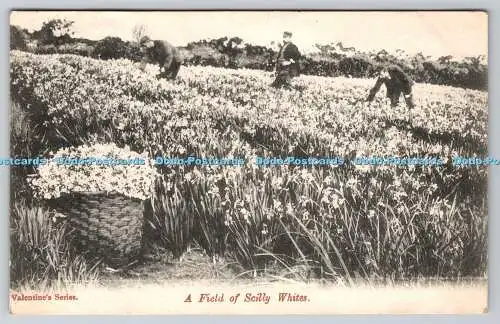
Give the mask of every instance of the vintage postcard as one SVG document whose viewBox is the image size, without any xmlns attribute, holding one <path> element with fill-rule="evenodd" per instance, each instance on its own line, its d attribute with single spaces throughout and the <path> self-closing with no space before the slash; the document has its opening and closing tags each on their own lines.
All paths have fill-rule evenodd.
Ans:
<svg viewBox="0 0 500 324">
<path fill-rule="evenodd" d="M 14 314 L 466 314 L 488 312 L 488 169 L 500 165 L 500 158 L 488 155 L 488 13 L 479 11 L 67 11 L 11 11 L 10 20 L 10 155 L 0 160 L 11 174 L 10 223 L 10 311 Z"/>
</svg>

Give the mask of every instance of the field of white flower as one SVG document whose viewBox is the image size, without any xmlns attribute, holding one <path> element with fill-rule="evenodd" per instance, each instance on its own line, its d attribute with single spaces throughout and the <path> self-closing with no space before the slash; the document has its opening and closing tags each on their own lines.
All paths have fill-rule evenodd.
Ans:
<svg viewBox="0 0 500 324">
<path fill-rule="evenodd" d="M 62 147 L 111 143 L 153 156 L 188 157 L 241 157 L 250 162 L 240 167 L 214 166 L 180 166 L 160 167 L 148 214 L 153 225 L 151 240 L 179 257 L 196 241 L 210 257 L 235 260 L 241 273 L 264 274 L 275 273 L 300 279 L 323 278 L 349 281 L 356 277 L 372 280 L 397 280 L 433 277 L 485 277 L 487 261 L 487 167 L 424 166 L 408 167 L 384 166 L 286 166 L 264 167 L 251 163 L 256 156 L 341 157 L 348 161 L 358 156 L 440 158 L 446 162 L 455 156 L 487 156 L 487 126 L 488 100 L 486 92 L 417 83 L 414 89 L 416 104 L 410 124 L 404 104 L 392 110 L 381 92 L 371 104 L 363 102 L 375 80 L 302 76 L 294 80 L 294 90 L 279 90 L 269 87 L 272 79 L 269 73 L 250 70 L 234 70 L 206 67 L 183 67 L 176 81 L 157 80 L 153 65 L 142 73 L 136 64 L 126 60 L 102 61 L 70 55 L 37 55 L 11 51 L 11 100 L 22 121 L 14 120 L 11 135 L 12 156 L 45 155 Z M 61 278 L 61 269 L 74 266 L 66 259 L 51 261 L 49 269 L 37 277 L 40 268 L 27 268 L 25 255 L 35 256 L 42 266 L 45 258 L 54 258 L 58 248 L 70 249 L 60 242 L 49 250 L 46 243 L 31 244 L 31 238 L 52 227 L 49 217 L 30 217 L 34 212 L 50 214 L 23 183 L 30 169 L 13 170 L 13 210 L 12 251 L 14 280 L 20 283 Z M 28 125 L 28 133 L 16 126 L 16 122 Z M 308 270 L 299 274 L 291 270 L 298 266 Z M 23 222 L 38 222 L 33 226 L 25 226 Z M 94 269 L 86 264 L 79 269 Z"/>
</svg>

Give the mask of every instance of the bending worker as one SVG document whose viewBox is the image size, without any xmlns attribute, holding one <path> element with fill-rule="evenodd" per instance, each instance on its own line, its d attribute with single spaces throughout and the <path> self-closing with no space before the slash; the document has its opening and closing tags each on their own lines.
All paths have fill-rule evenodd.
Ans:
<svg viewBox="0 0 500 324">
<path fill-rule="evenodd" d="M 182 58 L 177 48 L 166 41 L 152 40 L 147 36 L 143 36 L 140 41 L 141 52 L 143 56 L 141 63 L 141 69 L 145 68 L 146 63 L 159 64 L 160 68 L 160 75 L 157 77 L 162 77 L 171 80 L 176 78 L 182 63 Z"/>
<path fill-rule="evenodd" d="M 367 101 L 371 102 L 384 83 L 387 90 L 387 96 L 391 102 L 391 107 L 397 107 L 402 92 L 403 94 L 407 105 L 410 109 L 415 106 L 414 104 L 412 90 L 413 82 L 398 65 L 390 65 L 383 68 L 379 74 L 375 86 L 370 91 Z"/>
</svg>

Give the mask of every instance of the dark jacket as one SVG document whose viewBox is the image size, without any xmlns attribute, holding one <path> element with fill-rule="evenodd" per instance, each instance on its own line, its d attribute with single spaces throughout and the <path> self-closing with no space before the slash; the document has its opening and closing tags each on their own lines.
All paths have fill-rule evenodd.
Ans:
<svg viewBox="0 0 500 324">
<path fill-rule="evenodd" d="M 299 61 L 301 57 L 301 55 L 296 45 L 291 42 L 287 42 L 289 43 L 283 45 L 280 50 L 277 57 L 276 64 L 276 72 L 287 71 L 292 75 L 297 77 L 300 73 L 300 65 Z M 284 62 L 292 60 L 294 61 L 288 65 L 283 65 Z"/>
<path fill-rule="evenodd" d="M 387 91 L 387 97 L 395 100 L 397 98 L 403 93 L 407 95 L 411 94 L 413 82 L 409 76 L 398 66 L 394 65 L 390 65 L 382 70 L 377 79 L 375 86 L 371 89 L 367 100 L 372 101 L 377 92 L 378 92 L 383 84 L 385 84 Z"/>
<path fill-rule="evenodd" d="M 182 63 L 182 58 L 177 48 L 168 42 L 166 41 L 155 40 L 153 47 L 146 49 L 147 53 L 145 60 L 154 63 L 159 63 L 160 67 L 164 67 L 166 71 L 173 65 Z"/>
</svg>

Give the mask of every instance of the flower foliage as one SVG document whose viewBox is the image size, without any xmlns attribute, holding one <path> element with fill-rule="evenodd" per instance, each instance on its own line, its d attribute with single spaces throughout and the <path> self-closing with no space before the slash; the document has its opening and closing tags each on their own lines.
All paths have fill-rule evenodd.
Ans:
<svg viewBox="0 0 500 324">
<path fill-rule="evenodd" d="M 233 253 L 243 266 L 254 269 L 263 267 L 264 254 L 284 255 L 307 262 L 320 269 L 320 274 L 356 271 L 370 277 L 389 273 L 395 276 L 414 275 L 459 275 L 477 273 L 477 264 L 484 264 L 487 171 L 486 167 L 344 165 L 340 166 L 287 166 L 265 167 L 256 165 L 254 157 L 340 157 L 348 161 L 360 156 L 440 158 L 445 162 L 457 155 L 473 157 L 487 154 L 488 97 L 487 92 L 427 84 L 415 84 L 414 92 L 416 106 L 410 113 L 403 103 L 393 110 L 382 92 L 369 104 L 364 101 L 375 79 L 333 78 L 303 75 L 293 80 L 294 90 L 269 88 L 272 79 L 266 71 L 234 70 L 210 67 L 183 67 L 175 81 L 156 80 L 157 68 L 149 65 L 144 73 L 133 62 L 125 60 L 100 61 L 73 55 L 35 55 L 11 50 L 11 95 L 26 111 L 37 117 L 34 129 L 46 131 L 47 147 L 58 150 L 61 142 L 72 147 L 98 142 L 111 143 L 153 156 L 160 155 L 175 157 L 240 157 L 248 160 L 244 166 L 165 166 L 160 168 L 162 178 L 154 197 L 154 211 L 161 228 L 178 231 L 175 236 L 170 232 L 162 237 L 169 244 L 176 244 L 179 252 L 192 237 L 211 254 Z M 143 198 L 148 196 L 149 169 L 121 167 L 109 168 L 57 167 L 51 164 L 40 168 L 41 180 L 33 182 L 47 198 L 73 190 L 121 190 L 127 194 Z M 80 168 L 73 178 L 67 173 Z M 100 152 L 78 151 L 87 155 Z M 93 171 L 92 177 L 83 174 Z"/>
</svg>

